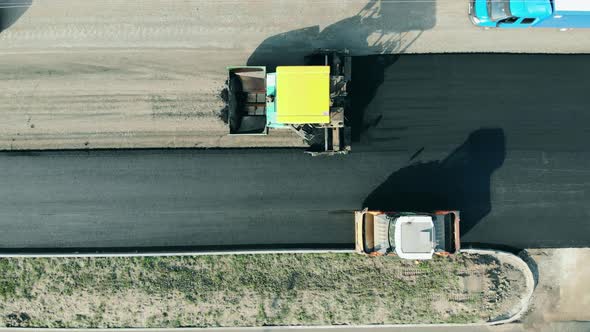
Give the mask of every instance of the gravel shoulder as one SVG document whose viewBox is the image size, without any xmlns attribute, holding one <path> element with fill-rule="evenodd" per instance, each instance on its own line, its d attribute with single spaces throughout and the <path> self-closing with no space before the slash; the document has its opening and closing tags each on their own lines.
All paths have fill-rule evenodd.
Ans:
<svg viewBox="0 0 590 332">
<path fill-rule="evenodd" d="M 71 258 L 0 258 L 0 267 L 3 277 L 0 281 L 0 324 L 9 327 L 69 327 L 74 328 L 95 327 L 220 327 L 291 325 L 341 325 L 415 323 L 481 323 L 501 319 L 517 307 L 526 287 L 522 271 L 489 255 L 464 254 L 451 258 L 440 258 L 419 263 L 391 257 L 370 258 L 354 254 L 275 254 L 165 257 Z"/>
<path fill-rule="evenodd" d="M 537 279 L 537 285 L 533 294 L 529 311 L 523 320 L 524 325 L 531 330 L 539 330 L 547 325 L 563 322 L 590 322 L 590 314 L 587 309 L 590 305 L 590 287 L 588 283 L 590 276 L 590 268 L 587 263 L 590 256 L 590 248 L 562 248 L 560 249 L 528 249 L 524 258 L 528 260 Z M 588 330 L 587 326 L 581 330 Z"/>
</svg>

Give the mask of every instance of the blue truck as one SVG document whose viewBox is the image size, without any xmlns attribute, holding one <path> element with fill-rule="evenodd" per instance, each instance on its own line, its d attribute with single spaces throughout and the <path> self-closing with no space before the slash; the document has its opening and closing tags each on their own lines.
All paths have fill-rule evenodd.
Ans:
<svg viewBox="0 0 590 332">
<path fill-rule="evenodd" d="M 469 16 L 472 22 L 478 26 L 490 28 L 494 27 L 503 28 L 520 28 L 537 27 L 565 29 L 580 28 L 590 28 L 590 0 L 470 0 L 469 7 Z"/>
</svg>

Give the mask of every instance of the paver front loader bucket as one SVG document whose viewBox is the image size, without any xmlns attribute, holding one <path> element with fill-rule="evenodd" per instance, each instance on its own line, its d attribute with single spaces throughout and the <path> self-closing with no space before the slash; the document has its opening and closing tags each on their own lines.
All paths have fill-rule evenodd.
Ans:
<svg viewBox="0 0 590 332">
<path fill-rule="evenodd" d="M 230 134 L 266 134 L 266 112 L 265 108 L 266 86 L 265 82 L 266 78 L 266 71 L 264 67 L 234 67 L 229 68 L 228 89 L 228 121 Z"/>
</svg>

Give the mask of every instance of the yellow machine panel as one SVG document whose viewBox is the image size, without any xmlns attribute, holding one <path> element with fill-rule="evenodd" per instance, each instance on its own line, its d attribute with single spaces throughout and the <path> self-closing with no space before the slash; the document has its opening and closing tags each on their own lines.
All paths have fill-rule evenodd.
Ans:
<svg viewBox="0 0 590 332">
<path fill-rule="evenodd" d="M 277 122 L 288 124 L 325 124 L 330 122 L 330 66 L 281 66 L 276 68 L 276 102 Z"/>
</svg>

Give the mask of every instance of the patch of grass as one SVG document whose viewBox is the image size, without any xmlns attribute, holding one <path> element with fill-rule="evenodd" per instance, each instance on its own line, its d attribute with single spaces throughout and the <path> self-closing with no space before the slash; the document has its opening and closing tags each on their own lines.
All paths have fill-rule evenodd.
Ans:
<svg viewBox="0 0 590 332">
<path fill-rule="evenodd" d="M 480 315 L 476 313 L 457 313 L 459 314 L 452 315 L 445 321 L 446 323 L 457 324 L 462 324 L 471 323 L 479 319 L 480 319 Z"/>
<path fill-rule="evenodd" d="M 465 323 L 485 320 L 487 313 L 478 311 L 482 306 L 481 295 L 461 303 L 462 308 L 449 315 L 433 306 L 435 300 L 460 291 L 461 277 L 455 273 L 474 261 L 463 257 L 434 259 L 416 264 L 393 257 L 369 257 L 353 254 L 266 254 L 253 255 L 111 258 L 54 258 L 0 259 L 0 295 L 4 300 L 0 315 L 0 322 L 14 326 L 53 327 L 148 327 L 302 325 L 333 324 L 427 323 L 432 322 Z M 18 314 L 26 309 L 26 319 L 20 319 Z"/>
<path fill-rule="evenodd" d="M 31 291 L 32 287 L 39 278 L 41 273 L 40 269 L 36 265 L 38 264 L 26 264 L 26 261 L 22 259 L 12 259 L 0 258 L 0 296 L 5 300 L 14 297 L 21 297 L 29 299 L 33 297 Z"/>
<path fill-rule="evenodd" d="M 266 324 L 268 317 L 267 317 L 263 302 L 260 302 L 258 305 L 258 310 L 256 320 L 257 325 L 262 326 Z"/>
</svg>

